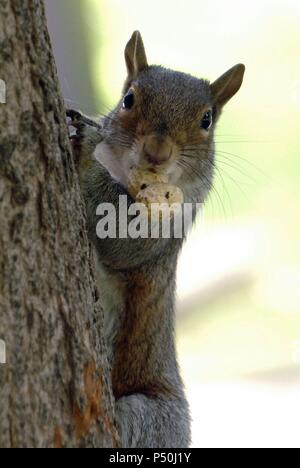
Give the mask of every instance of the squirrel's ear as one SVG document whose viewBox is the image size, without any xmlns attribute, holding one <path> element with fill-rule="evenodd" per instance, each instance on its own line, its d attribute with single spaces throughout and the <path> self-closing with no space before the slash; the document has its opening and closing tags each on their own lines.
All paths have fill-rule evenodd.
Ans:
<svg viewBox="0 0 300 468">
<path fill-rule="evenodd" d="M 125 57 L 129 79 L 132 80 L 136 78 L 138 74 L 148 66 L 145 50 L 143 42 L 141 35 L 139 31 L 135 31 L 132 36 L 126 47 L 125 52 Z"/>
<path fill-rule="evenodd" d="M 214 98 L 216 104 L 220 106 L 224 106 L 239 90 L 242 84 L 245 71 L 245 66 L 242 64 L 238 64 L 229 70 L 210 86 L 212 94 Z"/>
</svg>

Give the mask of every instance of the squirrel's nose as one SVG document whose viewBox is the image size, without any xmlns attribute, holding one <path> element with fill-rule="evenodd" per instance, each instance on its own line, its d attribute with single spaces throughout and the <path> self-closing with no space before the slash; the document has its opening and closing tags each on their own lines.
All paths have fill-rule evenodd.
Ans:
<svg viewBox="0 0 300 468">
<path fill-rule="evenodd" d="M 162 164 L 166 162 L 170 159 L 172 155 L 173 147 L 172 140 L 168 137 L 162 137 L 151 135 L 146 137 L 143 148 L 144 158 L 150 163 L 154 165 L 158 165 Z"/>
</svg>

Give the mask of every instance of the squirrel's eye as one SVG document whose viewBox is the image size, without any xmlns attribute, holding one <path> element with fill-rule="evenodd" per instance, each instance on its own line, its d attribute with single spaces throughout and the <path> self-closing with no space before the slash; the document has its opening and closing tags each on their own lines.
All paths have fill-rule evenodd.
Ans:
<svg viewBox="0 0 300 468">
<path fill-rule="evenodd" d="M 201 128 L 207 131 L 211 128 L 213 121 L 212 111 L 207 111 L 204 115 L 201 124 Z"/>
<path fill-rule="evenodd" d="M 126 110 L 129 110 L 133 107 L 134 103 L 134 96 L 133 92 L 129 92 L 125 97 L 123 103 L 122 108 Z"/>
</svg>

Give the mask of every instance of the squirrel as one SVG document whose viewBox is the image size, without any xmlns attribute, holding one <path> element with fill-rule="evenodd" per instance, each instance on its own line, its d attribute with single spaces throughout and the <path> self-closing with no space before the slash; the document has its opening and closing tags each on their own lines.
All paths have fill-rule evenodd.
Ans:
<svg viewBox="0 0 300 468">
<path fill-rule="evenodd" d="M 116 401 L 116 416 L 122 448 L 188 448 L 191 443 L 191 421 L 189 408 L 178 366 L 174 338 L 176 276 L 177 260 L 185 239 L 169 238 L 99 238 L 96 233 L 98 218 L 96 213 L 99 203 L 112 203 L 118 212 L 119 196 L 126 195 L 129 208 L 135 201 L 128 192 L 128 179 L 132 166 L 166 175 L 170 183 L 181 189 L 185 203 L 204 203 L 213 184 L 215 161 L 214 129 L 224 106 L 238 91 L 243 81 L 245 66 L 239 63 L 213 83 L 184 73 L 148 64 L 141 34 L 136 30 L 125 48 L 127 75 L 121 99 L 114 110 L 99 120 L 90 118 L 75 110 L 68 110 L 69 124 L 76 128 L 76 134 L 72 136 L 74 153 L 77 162 L 81 188 L 86 207 L 87 229 L 95 254 L 96 278 L 104 313 L 105 330 L 114 396 Z"/>
</svg>

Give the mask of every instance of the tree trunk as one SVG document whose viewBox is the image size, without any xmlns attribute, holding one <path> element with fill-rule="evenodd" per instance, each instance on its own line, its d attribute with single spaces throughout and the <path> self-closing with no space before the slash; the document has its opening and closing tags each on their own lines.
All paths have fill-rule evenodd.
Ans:
<svg viewBox="0 0 300 468">
<path fill-rule="evenodd" d="M 117 436 L 114 424 L 114 405 L 110 384 L 110 379 L 102 336 L 102 312 L 95 304 L 96 296 L 88 242 L 85 228 L 84 209 L 67 134 L 63 103 L 59 90 L 57 76 L 45 20 L 44 6 L 42 0 L 0 0 L 0 79 L 4 80 L 7 90 L 6 103 L 0 105 L 0 338 L 6 343 L 7 363 L 0 366 L 0 447 L 111 447 L 117 445 Z"/>
</svg>

